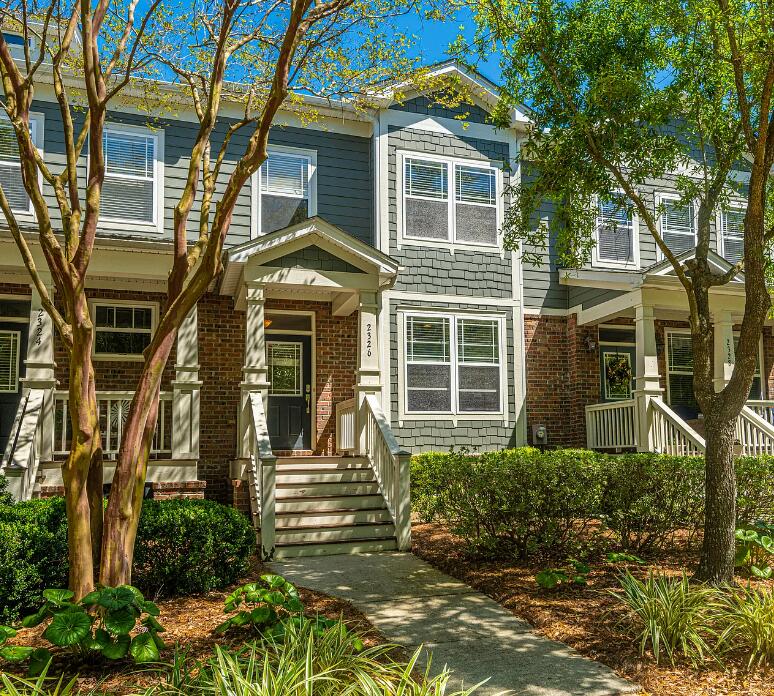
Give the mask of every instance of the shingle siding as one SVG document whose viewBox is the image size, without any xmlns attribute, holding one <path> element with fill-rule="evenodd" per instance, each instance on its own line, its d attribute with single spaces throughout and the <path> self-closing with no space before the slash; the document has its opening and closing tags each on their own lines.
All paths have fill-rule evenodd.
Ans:
<svg viewBox="0 0 774 696">
<path fill-rule="evenodd" d="M 444 106 L 433 101 L 431 97 L 419 96 L 401 103 L 392 105 L 390 109 L 458 120 L 462 122 L 481 123 L 486 124 L 490 123 L 491 119 L 487 111 L 476 105 L 462 104 L 452 107 Z"/>
</svg>

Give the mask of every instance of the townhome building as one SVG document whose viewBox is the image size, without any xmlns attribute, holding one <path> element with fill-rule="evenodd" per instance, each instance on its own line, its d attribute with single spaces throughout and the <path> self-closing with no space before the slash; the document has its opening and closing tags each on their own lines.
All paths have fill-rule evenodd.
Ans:
<svg viewBox="0 0 774 696">
<path fill-rule="evenodd" d="M 410 545 L 408 458 L 414 452 L 464 447 L 478 451 L 525 445 L 699 452 L 704 444 L 693 394 L 686 297 L 639 220 L 613 204 L 600 204 L 594 260 L 584 270 L 562 270 L 550 245 L 538 267 L 522 263 L 519 251 L 505 248 L 501 228 L 511 186 L 523 175 L 518 151 L 530 125 L 528 110 L 513 110 L 508 129 L 491 124 L 498 88 L 481 76 L 447 62 L 432 68 L 436 77 L 447 75 L 467 86 L 472 103 L 450 108 L 419 92 L 386 93 L 368 113 L 343 103 L 314 102 L 320 118 L 310 123 L 284 112 L 271 132 L 269 157 L 241 194 L 223 255 L 224 272 L 183 325 L 163 379 L 159 418 L 148 475 L 148 495 L 210 497 L 253 512 L 265 556 L 404 548 Z M 158 321 L 171 255 L 171 222 L 194 136 L 194 114 L 153 114 L 128 107 L 109 116 L 104 138 L 106 165 L 99 234 L 88 280 L 107 485 L 144 350 Z M 8 233 L 0 230 L 0 444 L 3 472 L 18 498 L 62 493 L 61 462 L 68 452 L 67 357 Z M 714 294 L 717 383 L 726 379 L 733 361 L 733 340 L 744 307 L 744 275 Z M 688 257 L 696 243 L 695 212 L 676 203 L 674 178 L 664 178 L 645 192 L 654 209 L 664 203 L 660 224 L 668 244 Z M 758 447 L 774 444 L 768 397 L 774 341 L 768 326 L 761 347 L 760 368 L 743 424 Z M 18 153 L 10 126 L 0 121 L 0 181 L 35 246 L 35 221 L 20 176 Z M 61 166 L 66 155 L 54 96 L 39 89 L 31 128 L 45 161 Z M 718 212 L 713 263 L 726 268 L 741 252 L 741 208 Z M 223 110 L 221 129 L 238 116 L 237 106 Z M 227 156 L 223 174 L 235 164 Z"/>
</svg>

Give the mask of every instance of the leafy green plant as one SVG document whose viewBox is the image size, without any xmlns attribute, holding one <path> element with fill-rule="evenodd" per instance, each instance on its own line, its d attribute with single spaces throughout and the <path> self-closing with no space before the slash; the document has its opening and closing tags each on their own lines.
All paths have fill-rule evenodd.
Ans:
<svg viewBox="0 0 774 696">
<path fill-rule="evenodd" d="M 766 579 L 773 577 L 774 573 L 771 563 L 774 556 L 774 524 L 767 524 L 762 519 L 751 525 L 737 529 L 735 534 L 737 542 L 735 561 L 735 566 L 745 568 L 753 575 L 759 578 Z"/>
<path fill-rule="evenodd" d="M 535 579 L 538 585 L 546 589 L 553 589 L 560 586 L 574 585 L 579 586 L 585 586 L 587 583 L 590 566 L 585 562 L 570 558 L 566 566 L 562 569 L 552 568 L 545 569 L 536 574 Z"/>
<path fill-rule="evenodd" d="M 660 663 L 664 654 L 673 665 L 679 655 L 698 665 L 708 657 L 718 659 L 708 641 L 716 635 L 710 627 L 711 616 L 719 607 L 716 591 L 706 586 L 692 586 L 685 574 L 678 578 L 650 574 L 646 581 L 633 577 L 627 570 L 619 579 L 623 592 L 610 591 L 629 611 L 630 626 L 635 633 L 632 637 L 639 641 L 642 656 L 650 646 L 656 663 Z"/>
<path fill-rule="evenodd" d="M 774 590 L 764 589 L 743 588 L 725 593 L 721 596 L 718 618 L 720 629 L 718 644 L 720 650 L 740 653 L 746 657 L 748 668 L 774 666 Z"/>
<path fill-rule="evenodd" d="M 606 560 L 612 564 L 643 564 L 646 562 L 637 556 L 632 554 L 621 552 L 610 552 L 606 554 Z"/>
<path fill-rule="evenodd" d="M 20 624 L 27 629 L 49 621 L 42 637 L 55 646 L 82 656 L 97 654 L 109 660 L 118 660 L 129 656 L 137 663 L 155 662 L 159 660 L 159 651 L 165 647 L 159 635 L 164 629 L 157 619 L 159 610 L 156 604 L 145 600 L 140 591 L 131 586 L 101 587 L 83 597 L 79 602 L 73 602 L 74 593 L 66 589 L 48 589 L 43 592 L 43 603 L 37 612 L 25 617 Z M 29 673 L 34 676 L 41 673 L 53 656 L 48 649 L 19 646 L 4 646 L 0 651 L 0 656 L 9 661 L 16 662 L 28 661 Z M 15 628 L 0 626 L 0 636 L 5 641 L 16 634 Z M 139 633 L 131 635 L 139 626 Z"/>
</svg>

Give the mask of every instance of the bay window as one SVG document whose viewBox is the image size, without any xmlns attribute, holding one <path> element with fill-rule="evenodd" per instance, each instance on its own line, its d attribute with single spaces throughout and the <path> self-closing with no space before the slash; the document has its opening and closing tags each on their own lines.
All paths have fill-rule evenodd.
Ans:
<svg viewBox="0 0 774 696">
<path fill-rule="evenodd" d="M 404 153 L 402 157 L 402 234 L 405 239 L 458 243 L 482 246 L 497 246 L 498 240 L 500 188 L 498 170 L 493 166 L 476 162 L 433 157 Z"/>
<path fill-rule="evenodd" d="M 500 318 L 492 318 L 431 314 L 424 315 L 407 314 L 404 321 L 405 337 L 405 412 L 410 413 L 461 414 L 502 414 L 502 384 L 503 366 L 501 358 L 501 342 L 502 324 Z"/>
</svg>

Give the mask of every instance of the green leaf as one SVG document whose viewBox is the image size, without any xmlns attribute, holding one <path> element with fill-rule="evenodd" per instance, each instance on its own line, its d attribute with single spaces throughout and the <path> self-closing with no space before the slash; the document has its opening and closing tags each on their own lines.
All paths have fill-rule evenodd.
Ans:
<svg viewBox="0 0 774 696">
<path fill-rule="evenodd" d="M 142 608 L 144 612 L 154 617 L 158 617 L 160 614 L 160 610 L 158 606 L 154 602 L 150 601 L 145 601 Z"/>
<path fill-rule="evenodd" d="M 67 589 L 47 589 L 43 591 L 42 596 L 48 601 L 57 606 L 61 606 L 69 602 L 74 596 L 74 592 Z"/>
<path fill-rule="evenodd" d="M 535 577 L 536 582 L 542 587 L 546 589 L 552 589 L 558 586 L 562 582 L 566 582 L 569 578 L 564 572 L 553 569 L 547 569 L 538 573 Z"/>
<path fill-rule="evenodd" d="M 214 629 L 214 633 L 218 634 L 222 634 L 228 631 L 232 626 L 232 620 L 228 619 L 220 624 Z"/>
<path fill-rule="evenodd" d="M 154 616 L 149 615 L 142 620 L 142 625 L 157 632 L 164 632 L 165 628 L 160 624 Z"/>
<path fill-rule="evenodd" d="M 261 579 L 268 585 L 270 589 L 276 589 L 282 587 L 287 581 L 281 576 L 274 574 L 266 574 L 261 576 Z"/>
<path fill-rule="evenodd" d="M 288 612 L 293 613 L 299 613 L 303 612 L 304 608 L 304 604 L 300 600 L 295 598 L 292 598 L 284 605 Z"/>
<path fill-rule="evenodd" d="M 0 649 L 0 657 L 10 662 L 21 662 L 29 658 L 35 650 L 31 647 L 19 646 L 6 646 L 1 648 Z"/>
<path fill-rule="evenodd" d="M 11 638 L 17 635 L 17 631 L 13 628 L 9 626 L 0 625 L 0 644 L 4 643 L 8 638 Z"/>
<path fill-rule="evenodd" d="M 121 586 L 114 588 L 105 588 L 100 591 L 99 604 L 109 610 L 116 610 L 123 609 L 135 603 L 135 595 L 128 586 Z"/>
<path fill-rule="evenodd" d="M 273 591 L 274 592 L 267 593 L 265 601 L 271 604 L 278 605 L 282 605 L 285 599 L 284 596 L 281 592 Z"/>
<path fill-rule="evenodd" d="M 28 673 L 30 676 L 37 677 L 47 668 L 52 659 L 52 654 L 48 649 L 40 647 L 34 650 L 30 658 L 28 666 Z"/>
<path fill-rule="evenodd" d="M 764 579 L 770 579 L 774 573 L 774 569 L 772 567 L 768 566 L 764 568 L 760 568 L 754 565 L 752 565 L 750 569 L 753 575 L 759 578 Z"/>
<path fill-rule="evenodd" d="M 110 632 L 114 634 L 128 634 L 135 627 L 137 619 L 137 613 L 131 606 L 125 606 L 124 607 L 107 612 L 103 618 L 103 626 Z"/>
<path fill-rule="evenodd" d="M 759 542 L 762 547 L 769 553 L 774 554 L 774 538 L 767 535 L 765 535 L 760 538 Z"/>
<path fill-rule="evenodd" d="M 107 659 L 116 660 L 124 658 L 128 653 L 130 646 L 130 638 L 128 634 L 118 635 L 115 641 L 109 641 L 108 644 L 103 646 L 101 650 L 102 653 Z"/>
<path fill-rule="evenodd" d="M 270 608 L 266 606 L 261 606 L 254 609 L 250 612 L 250 615 L 252 623 L 258 625 L 266 623 L 270 619 L 272 612 Z"/>
<path fill-rule="evenodd" d="M 89 615 L 82 611 L 68 611 L 55 614 L 51 622 L 43 635 L 48 640 L 55 645 L 62 647 L 66 647 L 80 643 L 91 632 L 92 619 Z"/>
<path fill-rule="evenodd" d="M 81 604 L 87 606 L 91 606 L 97 604 L 99 600 L 101 594 L 101 590 L 95 590 L 85 595 L 81 600 Z"/>
<path fill-rule="evenodd" d="M 160 654 L 152 635 L 149 633 L 143 633 L 138 635 L 131 641 L 130 652 L 135 661 L 138 663 L 157 662 L 160 658 Z"/>
<path fill-rule="evenodd" d="M 45 604 L 35 613 L 24 617 L 21 622 L 23 627 L 30 628 L 37 626 L 45 620 L 49 614 L 48 604 Z"/>
<path fill-rule="evenodd" d="M 159 651 L 166 649 L 166 645 L 161 638 L 155 631 L 149 630 L 148 632 L 152 637 Z"/>
</svg>

